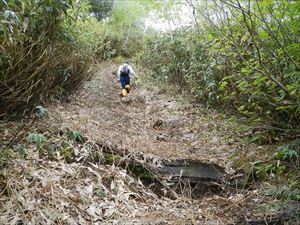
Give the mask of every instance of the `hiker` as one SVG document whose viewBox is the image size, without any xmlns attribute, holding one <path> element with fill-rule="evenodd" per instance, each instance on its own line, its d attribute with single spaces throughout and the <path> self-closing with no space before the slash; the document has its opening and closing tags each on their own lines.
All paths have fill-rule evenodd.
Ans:
<svg viewBox="0 0 300 225">
<path fill-rule="evenodd" d="M 118 79 L 121 83 L 122 89 L 122 93 L 120 94 L 124 97 L 126 97 L 130 90 L 130 75 L 135 75 L 135 73 L 132 68 L 128 61 L 126 61 L 121 65 L 120 65 L 117 73 L 118 77 Z"/>
</svg>

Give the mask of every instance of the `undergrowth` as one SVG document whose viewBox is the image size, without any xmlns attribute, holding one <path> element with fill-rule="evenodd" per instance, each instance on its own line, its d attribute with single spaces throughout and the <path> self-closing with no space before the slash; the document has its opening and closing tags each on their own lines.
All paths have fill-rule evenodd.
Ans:
<svg viewBox="0 0 300 225">
<path fill-rule="evenodd" d="M 209 3 L 209 8 L 194 7 L 198 14 L 194 19 L 199 22 L 196 26 L 183 28 L 161 34 L 149 39 L 146 49 L 139 55 L 139 62 L 151 70 L 149 76 L 161 83 L 174 86 L 180 90 L 188 91 L 193 98 L 221 111 L 238 114 L 246 119 L 245 123 L 253 129 L 253 138 L 261 142 L 276 142 L 279 137 L 284 137 L 279 140 L 292 139 L 299 137 L 300 130 L 299 125 L 299 100 L 300 96 L 299 87 L 299 41 L 297 37 L 297 24 L 299 24 L 299 2 L 273 1 L 264 0 L 247 5 L 237 1 L 228 2 L 224 1 Z M 226 17 L 213 18 L 218 12 L 221 16 L 226 13 Z"/>
<path fill-rule="evenodd" d="M 89 37 L 82 35 L 77 35 L 77 31 L 81 29 L 83 22 L 87 25 L 91 22 L 83 20 L 83 16 L 77 16 L 87 14 L 88 6 L 85 4 L 77 4 L 72 0 L 46 1 L 39 1 L 27 0 L 25 1 L 13 0 L 12 1 L 0 1 L 0 81 L 0 118 L 10 117 L 14 117 L 23 113 L 31 110 L 38 104 L 48 101 L 52 97 L 62 98 L 76 91 L 86 79 L 89 79 L 91 66 L 95 50 L 94 48 L 95 42 Z"/>
</svg>

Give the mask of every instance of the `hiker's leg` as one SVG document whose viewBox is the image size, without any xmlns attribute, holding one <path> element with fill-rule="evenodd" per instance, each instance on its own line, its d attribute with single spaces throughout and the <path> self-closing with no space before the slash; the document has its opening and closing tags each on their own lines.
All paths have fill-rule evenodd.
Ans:
<svg viewBox="0 0 300 225">
<path fill-rule="evenodd" d="M 126 80 L 126 86 L 125 87 L 128 93 L 130 92 L 130 77 L 128 76 Z"/>
<path fill-rule="evenodd" d="M 130 78 L 129 75 L 126 81 L 126 85 L 130 85 Z"/>
<path fill-rule="evenodd" d="M 124 89 L 126 85 L 127 80 L 125 76 L 120 76 L 120 80 L 122 89 Z"/>
</svg>

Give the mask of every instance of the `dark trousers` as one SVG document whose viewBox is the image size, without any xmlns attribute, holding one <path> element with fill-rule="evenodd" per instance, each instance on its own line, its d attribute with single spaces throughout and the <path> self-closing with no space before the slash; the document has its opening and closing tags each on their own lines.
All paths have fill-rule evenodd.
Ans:
<svg viewBox="0 0 300 225">
<path fill-rule="evenodd" d="M 127 76 L 122 76 L 121 74 L 120 79 L 120 80 L 122 88 L 125 88 L 126 85 L 130 85 L 130 79 L 129 75 Z"/>
</svg>

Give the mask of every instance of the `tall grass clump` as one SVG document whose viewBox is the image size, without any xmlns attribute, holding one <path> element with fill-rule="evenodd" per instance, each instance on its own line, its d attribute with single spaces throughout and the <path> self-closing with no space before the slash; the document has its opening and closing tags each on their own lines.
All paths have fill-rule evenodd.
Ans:
<svg viewBox="0 0 300 225">
<path fill-rule="evenodd" d="M 92 60 L 95 50 L 94 46 L 96 41 L 85 35 L 85 26 L 83 25 L 91 22 L 87 20 L 88 4 L 84 2 L 80 3 L 73 0 L 46 0 L 42 1 L 30 0 L 11 0 L 9 1 L 0 1 L 0 118 L 13 117 L 29 111 L 38 103 L 47 101 L 50 98 L 55 96 L 60 98 L 68 95 L 77 90 L 84 80 L 89 79 Z"/>
</svg>

